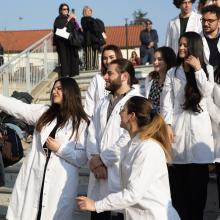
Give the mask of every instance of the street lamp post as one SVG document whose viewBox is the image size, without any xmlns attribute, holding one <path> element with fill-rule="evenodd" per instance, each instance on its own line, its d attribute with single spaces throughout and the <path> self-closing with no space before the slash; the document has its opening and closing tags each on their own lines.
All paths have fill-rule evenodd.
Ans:
<svg viewBox="0 0 220 220">
<path fill-rule="evenodd" d="M 125 37 L 126 51 L 126 56 L 128 60 L 128 18 L 125 18 Z"/>
</svg>

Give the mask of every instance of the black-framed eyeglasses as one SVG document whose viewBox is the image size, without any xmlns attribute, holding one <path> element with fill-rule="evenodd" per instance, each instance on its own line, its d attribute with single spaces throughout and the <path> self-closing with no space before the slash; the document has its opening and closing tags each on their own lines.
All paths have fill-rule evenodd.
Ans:
<svg viewBox="0 0 220 220">
<path fill-rule="evenodd" d="M 206 19 L 202 18 L 200 19 L 202 23 L 208 22 L 206 23 L 211 24 L 214 22 L 218 20 L 218 18 L 216 19 Z"/>
<path fill-rule="evenodd" d="M 68 10 L 67 11 L 70 9 L 66 8 L 62 8 L 62 11 Z"/>
</svg>

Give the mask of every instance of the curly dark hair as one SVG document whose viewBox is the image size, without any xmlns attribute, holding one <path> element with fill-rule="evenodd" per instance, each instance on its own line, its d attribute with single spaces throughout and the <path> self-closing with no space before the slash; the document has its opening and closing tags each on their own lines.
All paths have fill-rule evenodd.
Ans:
<svg viewBox="0 0 220 220">
<path fill-rule="evenodd" d="M 175 8 L 180 8 L 181 3 L 185 0 L 173 0 L 173 4 L 177 7 Z M 196 0 L 191 0 L 192 4 L 195 3 Z"/>
</svg>

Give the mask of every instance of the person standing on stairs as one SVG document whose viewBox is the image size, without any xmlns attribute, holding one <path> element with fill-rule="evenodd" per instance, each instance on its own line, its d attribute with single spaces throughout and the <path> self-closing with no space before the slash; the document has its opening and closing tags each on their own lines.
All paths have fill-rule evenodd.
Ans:
<svg viewBox="0 0 220 220">
<path fill-rule="evenodd" d="M 53 45 L 57 47 L 56 48 L 58 55 L 59 60 L 61 69 L 60 72 L 60 76 L 63 77 L 69 76 L 71 77 L 79 74 L 79 57 L 78 50 L 80 46 L 81 45 L 75 46 L 71 43 L 70 39 L 67 39 L 58 35 L 57 34 L 57 30 L 60 29 L 65 29 L 66 27 L 66 32 L 68 32 L 72 36 L 76 36 L 76 31 L 74 24 L 76 18 L 72 16 L 69 15 L 69 6 L 64 3 L 60 5 L 59 10 L 59 16 L 55 19 L 54 24 L 54 28 L 53 33 L 54 31 Z"/>
<path fill-rule="evenodd" d="M 105 89 L 111 92 L 109 95 L 100 100 L 89 125 L 87 143 L 87 156 L 89 160 L 90 175 L 88 189 L 88 196 L 96 200 L 102 199 L 111 192 L 117 192 L 120 190 L 119 173 L 119 163 L 114 161 L 118 159 L 118 150 L 123 146 L 125 146 L 130 139 L 128 132 L 120 127 L 120 118 L 119 113 L 121 108 L 130 97 L 141 95 L 137 89 L 133 88 L 133 83 L 135 80 L 135 71 L 131 62 L 126 59 L 121 58 L 112 61 L 108 66 L 108 68 L 104 76 L 103 76 L 106 83 Z M 111 220 L 111 213 L 107 212 L 99 213 L 93 212 L 91 215 L 91 220 Z M 119 218 L 123 215 L 120 213 L 116 213 Z"/>
</svg>

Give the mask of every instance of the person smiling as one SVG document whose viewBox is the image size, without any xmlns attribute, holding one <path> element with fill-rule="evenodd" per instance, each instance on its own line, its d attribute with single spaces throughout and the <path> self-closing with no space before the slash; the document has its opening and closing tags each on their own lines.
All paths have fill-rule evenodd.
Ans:
<svg viewBox="0 0 220 220">
<path fill-rule="evenodd" d="M 105 88 L 105 82 L 104 78 L 103 78 L 106 73 L 108 65 L 111 61 L 119 58 L 123 58 L 122 53 L 119 47 L 115 45 L 108 45 L 103 48 L 101 58 L 101 72 L 97 73 L 92 79 L 86 93 L 85 106 L 84 108 L 86 113 L 91 117 L 92 117 L 97 106 L 98 101 L 102 99 L 104 97 L 109 93 Z"/>
<path fill-rule="evenodd" d="M 169 168 L 169 172 L 172 202 L 174 206 L 177 210 L 182 220 L 199 220 L 203 219 L 203 214 L 206 203 L 207 195 L 207 188 L 209 176 L 208 164 L 213 162 L 214 158 L 214 145 L 210 117 L 207 108 L 207 100 L 211 93 L 214 85 L 208 81 L 208 75 L 213 73 L 207 71 L 203 56 L 203 49 L 202 38 L 198 33 L 192 32 L 186 32 L 179 38 L 179 48 L 177 58 L 177 65 L 169 70 L 166 77 L 161 95 L 161 112 L 165 119 L 170 133 L 170 139 L 173 141 L 172 146 L 172 164 Z"/>
<path fill-rule="evenodd" d="M 71 78 L 59 78 L 54 84 L 51 93 L 51 105 L 33 104 L 27 104 L 13 98 L 10 98 L 0 95 L 0 109 L 15 117 L 23 120 L 27 123 L 36 126 L 33 136 L 32 146 L 30 151 L 26 156 L 18 175 L 12 194 L 8 208 L 6 219 L 11 220 L 27 220 L 31 219 L 44 220 L 51 219 L 58 220 L 71 220 L 75 208 L 73 202 L 77 193 L 78 185 L 78 168 L 86 163 L 87 159 L 85 149 L 85 142 L 88 120 L 86 114 L 83 109 L 81 102 L 80 90 L 75 80 Z"/>
<path fill-rule="evenodd" d="M 162 91 L 163 86 L 165 79 L 167 71 L 174 66 L 175 66 L 176 62 L 176 57 L 175 53 L 172 48 L 168 47 L 160 47 L 155 50 L 154 55 L 154 59 L 153 63 L 154 67 L 154 71 L 153 71 L 146 77 L 145 82 L 145 97 L 152 101 L 154 109 L 155 108 L 160 109 L 160 94 Z"/>
<path fill-rule="evenodd" d="M 117 212 L 117 210 L 122 210 L 124 214 L 124 217 L 111 219 L 124 220 L 156 220 L 160 219 L 167 220 L 180 220 L 179 216 L 172 206 L 171 202 L 167 166 L 166 162 L 170 159 L 170 144 L 165 122 L 159 113 L 155 112 L 150 102 L 146 98 L 138 96 L 132 96 L 121 109 L 120 114 L 121 121 L 120 126 L 128 131 L 131 139 L 127 145 L 121 148 L 120 173 L 121 188 L 119 192 L 109 194 L 102 199 L 97 199 L 97 201 L 82 196 L 77 198 L 79 208 L 82 210 L 86 210 L 95 211 L 99 213 L 108 210 Z"/>
<path fill-rule="evenodd" d="M 90 174 L 88 189 L 88 195 L 94 199 L 101 199 L 110 193 L 119 191 L 120 187 L 119 174 L 119 164 L 118 159 L 120 153 L 115 156 L 115 152 L 117 153 L 121 146 L 125 146 L 130 138 L 128 133 L 120 127 L 120 118 L 119 114 L 121 107 L 131 97 L 141 95 L 137 89 L 133 88 L 133 83 L 136 81 L 134 68 L 131 62 L 126 59 L 121 58 L 111 61 L 106 72 L 103 77 L 106 83 L 104 88 L 110 92 L 109 95 L 100 100 L 92 118 L 88 130 L 87 147 L 86 149 L 89 162 Z M 111 220 L 111 212 L 105 212 L 101 213 L 91 212 L 91 220 Z M 116 215 L 121 216 L 120 212 L 116 213 Z"/>
</svg>

